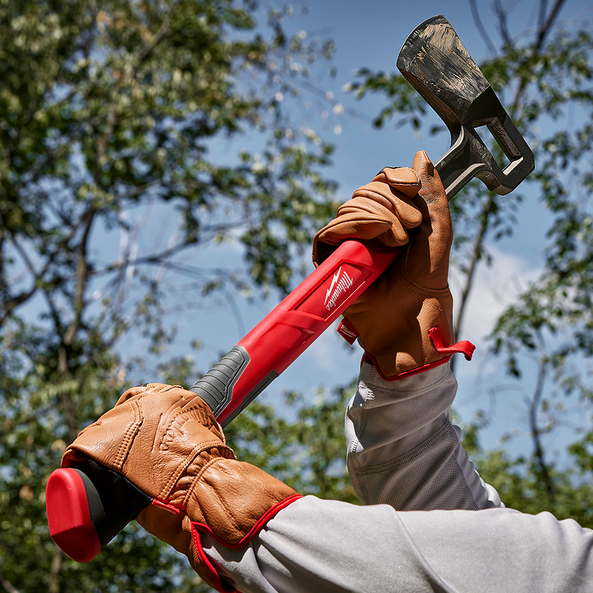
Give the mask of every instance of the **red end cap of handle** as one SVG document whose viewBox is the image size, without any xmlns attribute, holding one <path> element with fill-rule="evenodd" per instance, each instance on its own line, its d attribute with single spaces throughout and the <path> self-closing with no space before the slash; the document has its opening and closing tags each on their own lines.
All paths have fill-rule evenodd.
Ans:
<svg viewBox="0 0 593 593">
<path fill-rule="evenodd" d="M 72 468 L 62 468 L 56 470 L 51 474 L 46 487 L 46 506 L 50 535 L 55 542 L 68 556 L 79 562 L 87 562 L 93 559 L 101 550 L 101 542 L 91 520 L 89 502 L 82 472 Z"/>
</svg>

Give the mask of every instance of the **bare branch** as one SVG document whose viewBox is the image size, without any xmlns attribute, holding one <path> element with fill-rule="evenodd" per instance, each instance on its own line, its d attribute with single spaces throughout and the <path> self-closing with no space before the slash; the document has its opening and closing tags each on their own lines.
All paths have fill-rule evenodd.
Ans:
<svg viewBox="0 0 593 593">
<path fill-rule="evenodd" d="M 31 288 L 23 291 L 17 295 L 6 300 L 3 304 L 3 312 L 0 316 L 0 327 L 4 324 L 6 320 L 16 308 L 29 300 L 38 290 L 39 284 L 54 262 L 56 258 L 70 242 L 77 232 L 85 217 L 72 224 L 68 236 L 64 238 L 53 252 L 48 254 L 42 269 L 38 272 L 29 257 L 26 251 L 15 234 L 9 229 L 11 241 L 20 256 L 33 279 Z"/>
<path fill-rule="evenodd" d="M 470 6 L 471 11 L 474 22 L 479 32 L 491 55 L 495 56 L 498 53 L 481 20 L 477 6 L 476 0 L 469 0 Z"/>
<path fill-rule="evenodd" d="M 538 18 L 538 30 L 542 30 L 544 27 L 545 22 L 546 18 L 547 6 L 547 0 L 540 0 Z"/>
<path fill-rule="evenodd" d="M 138 60 L 142 61 L 153 51 L 156 46 L 166 34 L 168 31 L 169 26 L 171 22 L 171 12 L 173 5 L 169 9 L 158 30 L 151 40 L 141 50 L 138 55 Z"/>
<path fill-rule="evenodd" d="M 73 304 L 74 308 L 75 316 L 64 336 L 63 341 L 66 346 L 70 346 L 74 337 L 80 326 L 84 305 L 84 293 L 88 279 L 87 272 L 88 268 L 87 251 L 90 233 L 96 212 L 93 205 L 85 216 L 86 222 L 80 244 L 79 258 L 77 266 L 75 296 Z"/>
<path fill-rule="evenodd" d="M 4 303 L 4 311 L 0 317 L 0 327 L 4 324 L 15 308 L 22 304 L 28 300 L 34 295 L 37 290 L 37 286 L 34 284 L 30 290 L 21 292 L 20 294 L 13 297 L 9 300 Z"/>
<path fill-rule="evenodd" d="M 562 7 L 566 0 L 556 0 L 554 5 L 548 16 L 544 22 L 545 8 L 544 6 L 543 13 L 540 9 L 540 18 L 538 35 L 536 43 L 536 50 L 540 51 L 542 46 L 556 19 Z M 541 0 L 543 5 L 547 4 L 546 0 Z"/>
<path fill-rule="evenodd" d="M 0 319 L 0 326 L 3 325 L 14 309 L 28 300 L 34 295 L 38 288 L 38 282 L 46 271 L 53 260 L 51 256 L 42 270 L 39 274 L 35 269 L 34 265 L 28 256 L 25 250 L 13 234 L 12 242 L 33 278 L 31 289 L 23 291 L 19 294 L 9 299 L 3 304 L 4 311 Z"/>
<path fill-rule="evenodd" d="M 489 216 L 494 203 L 494 198 L 492 194 L 482 210 L 480 228 L 474 242 L 470 264 L 466 281 L 462 295 L 461 303 L 458 311 L 455 335 L 459 335 L 467 299 L 470 291 L 476 264 L 482 254 L 483 243 L 488 227 Z M 534 47 L 534 52 L 539 52 L 561 9 L 566 0 L 557 0 L 547 18 L 545 16 L 546 0 L 541 0 L 539 19 L 540 27 Z M 514 99 L 508 110 L 512 119 L 517 112 L 528 84 L 527 78 L 523 78 L 518 85 Z M 507 27 L 505 11 L 499 0 L 495 0 L 495 10 L 499 19 L 499 23 L 503 39 L 508 38 L 509 44 L 511 40 Z M 474 4 L 475 0 L 470 0 L 470 5 Z"/>
<path fill-rule="evenodd" d="M 507 44 L 511 43 L 511 36 L 508 27 L 507 22 L 506 11 L 499 0 L 494 0 L 493 6 L 496 16 L 498 20 L 498 25 L 500 34 L 504 43 Z"/>
<path fill-rule="evenodd" d="M 556 1 L 548 17 L 543 24 L 539 28 L 537 38 L 534 47 L 534 51 L 536 54 L 540 52 L 547 36 L 551 30 L 553 24 L 557 17 L 562 6 L 566 0 L 556 0 Z M 523 96 L 528 83 L 524 77 L 521 81 L 512 104 L 512 109 L 510 113 L 511 117 L 513 117 L 518 108 Z M 540 11 L 540 19 L 544 18 Z M 545 3 L 545 0 L 541 1 Z"/>
<path fill-rule="evenodd" d="M 19 590 L 10 583 L 6 578 L 1 575 L 0 576 L 0 583 L 5 590 L 9 593 L 19 593 Z"/>
<path fill-rule="evenodd" d="M 536 334 L 540 343 L 540 349 L 538 377 L 534 392 L 530 403 L 529 418 L 531 434 L 533 440 L 534 450 L 534 455 L 538 463 L 541 476 L 544 482 L 548 499 L 553 503 L 555 496 L 555 488 L 545 459 L 541 436 L 542 433 L 538 423 L 538 414 L 541 402 L 547 372 L 548 360 L 543 342 L 541 332 L 537 331 Z"/>
<path fill-rule="evenodd" d="M 480 217 L 480 226 L 472 247 L 471 258 L 466 277 L 465 283 L 460 300 L 460 304 L 454 329 L 454 333 L 455 339 L 459 339 L 463 319 L 467 301 L 470 293 L 477 265 L 482 255 L 484 238 L 489 227 L 489 220 L 495 204 L 494 194 L 489 191 L 489 197 L 482 210 Z M 454 368 L 456 357 L 452 357 L 451 368 Z"/>
</svg>

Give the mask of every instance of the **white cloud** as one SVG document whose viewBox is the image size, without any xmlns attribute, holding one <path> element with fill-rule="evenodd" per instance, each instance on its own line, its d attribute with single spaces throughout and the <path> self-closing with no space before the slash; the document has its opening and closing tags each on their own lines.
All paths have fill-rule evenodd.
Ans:
<svg viewBox="0 0 593 593">
<path fill-rule="evenodd" d="M 489 250 L 493 256 L 493 264 L 489 267 L 483 263 L 479 265 L 469 297 L 469 301 L 463 323 L 461 339 L 465 338 L 479 343 L 491 332 L 498 317 L 508 306 L 514 302 L 515 298 L 540 276 L 542 270 L 541 266 L 535 267 L 517 253 L 501 252 L 494 248 Z M 454 298 L 456 313 L 460 304 L 463 276 L 452 271 L 450 283 Z"/>
</svg>

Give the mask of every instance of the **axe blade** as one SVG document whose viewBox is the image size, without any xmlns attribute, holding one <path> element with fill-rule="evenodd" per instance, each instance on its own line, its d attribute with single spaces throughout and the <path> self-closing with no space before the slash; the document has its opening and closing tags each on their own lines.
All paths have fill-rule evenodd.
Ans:
<svg viewBox="0 0 593 593">
<path fill-rule="evenodd" d="M 451 149 L 435 164 L 450 199 L 474 177 L 480 178 L 490 190 L 502 195 L 512 192 L 534 169 L 535 165 L 533 153 L 503 107 L 487 80 L 471 57 L 448 20 L 443 15 L 430 18 L 419 25 L 407 38 L 398 56 L 397 66 L 404 76 L 431 106 L 446 124 L 451 134 Z M 486 125 L 509 160 L 509 164 L 502 170 L 481 138 L 475 128 Z"/>
</svg>

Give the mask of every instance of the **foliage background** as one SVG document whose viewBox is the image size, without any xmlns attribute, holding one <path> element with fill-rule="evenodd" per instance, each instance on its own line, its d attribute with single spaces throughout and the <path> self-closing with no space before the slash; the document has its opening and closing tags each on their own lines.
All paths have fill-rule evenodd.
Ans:
<svg viewBox="0 0 593 593">
<path fill-rule="evenodd" d="M 465 443 L 485 479 L 499 490 L 506 505 L 528 512 L 548 510 L 591 527 L 593 432 L 591 425 L 591 183 L 591 15 L 586 3 L 566 0 L 481 4 L 431 3 L 403 14 L 380 3 L 320 2 L 311 5 L 231 0 L 122 2 L 0 0 L 0 366 L 0 586 L 7 591 L 196 591 L 205 589 L 183 560 L 132 524 L 90 564 L 79 565 L 65 558 L 47 535 L 43 489 L 65 446 L 80 429 L 110 407 L 127 386 L 155 379 L 189 386 L 308 271 L 310 238 L 351 191 L 394 157 L 407 165 L 416 147 L 437 155 L 449 141 L 437 120 L 393 69 L 394 57 L 407 34 L 423 19 L 444 11 L 536 152 L 537 171 L 511 200 L 490 194 L 476 182 L 453 202 L 456 236 L 452 282 L 456 289 L 458 333 L 480 342 L 482 354 L 472 370 L 459 366 L 460 390 L 457 411 L 466 432 Z M 344 404 L 352 391 L 358 353 L 324 336 L 304 367 L 283 379 L 274 396 L 262 397 L 226 431 L 239 457 L 267 469 L 304 493 L 357 502 L 345 470 L 342 428 Z M 481 278 L 490 269 L 505 300 L 486 312 Z M 529 270 L 511 287 L 511 252 L 536 252 Z"/>
</svg>

